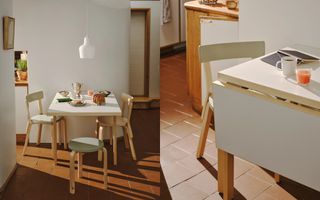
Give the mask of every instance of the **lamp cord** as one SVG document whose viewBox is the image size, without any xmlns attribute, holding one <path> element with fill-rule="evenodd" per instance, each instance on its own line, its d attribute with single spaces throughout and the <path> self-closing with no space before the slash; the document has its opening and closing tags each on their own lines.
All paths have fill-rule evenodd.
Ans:
<svg viewBox="0 0 320 200">
<path fill-rule="evenodd" d="M 86 5 L 87 3 L 86 8 L 86 37 L 88 37 L 88 21 L 89 21 L 88 17 L 90 16 L 88 14 L 89 10 L 88 12 L 89 7 L 88 9 L 89 5 L 89 0 L 86 0 Z"/>
</svg>

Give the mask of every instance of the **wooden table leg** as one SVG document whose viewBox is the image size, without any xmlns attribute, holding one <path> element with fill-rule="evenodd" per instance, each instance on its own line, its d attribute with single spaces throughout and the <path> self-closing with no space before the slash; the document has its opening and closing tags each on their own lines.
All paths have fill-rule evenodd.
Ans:
<svg viewBox="0 0 320 200">
<path fill-rule="evenodd" d="M 218 177 L 218 181 L 221 181 L 222 179 L 222 183 L 218 183 L 218 191 L 222 186 L 223 194 L 223 199 L 226 200 L 231 200 L 234 196 L 234 156 L 231 154 L 219 149 L 218 160 L 218 166 L 220 166 L 220 169 L 224 169 L 222 170 L 222 174 Z"/>
<path fill-rule="evenodd" d="M 53 155 L 54 165 L 58 164 L 57 163 L 57 127 L 56 116 L 53 116 L 53 121 L 52 136 L 52 147 Z"/>
<path fill-rule="evenodd" d="M 223 159 L 224 154 L 222 150 L 218 149 L 218 191 L 219 193 L 223 193 L 223 180 L 224 166 L 224 162 L 223 164 L 224 159 L 224 157 Z"/>
<path fill-rule="evenodd" d="M 113 124 L 112 131 L 113 135 L 112 133 L 113 137 L 113 147 L 114 161 L 114 165 L 117 165 L 117 142 L 116 127 L 116 117 L 113 117 Z"/>
<path fill-rule="evenodd" d="M 74 165 L 75 161 L 74 163 L 75 156 L 75 152 L 73 150 L 70 154 L 70 187 L 69 189 L 71 194 L 74 194 L 75 192 L 75 163 Z"/>
</svg>

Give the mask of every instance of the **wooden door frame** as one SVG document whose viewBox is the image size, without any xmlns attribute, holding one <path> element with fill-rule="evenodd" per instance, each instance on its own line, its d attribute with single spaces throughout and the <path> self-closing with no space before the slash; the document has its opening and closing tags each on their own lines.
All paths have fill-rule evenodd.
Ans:
<svg viewBox="0 0 320 200">
<path fill-rule="evenodd" d="M 149 92 L 150 74 L 150 46 L 151 20 L 151 9 L 149 8 L 131 8 L 131 13 L 134 12 L 144 13 L 145 17 L 145 37 L 144 56 L 144 94 L 142 95 L 134 95 L 136 96 L 140 96 L 149 97 Z"/>
</svg>

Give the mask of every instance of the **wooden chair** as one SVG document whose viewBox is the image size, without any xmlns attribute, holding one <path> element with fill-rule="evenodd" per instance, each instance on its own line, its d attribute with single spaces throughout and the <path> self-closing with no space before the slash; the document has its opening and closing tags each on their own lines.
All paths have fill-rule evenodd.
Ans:
<svg viewBox="0 0 320 200">
<path fill-rule="evenodd" d="M 122 127 L 124 135 L 125 147 L 128 148 L 130 147 L 133 160 L 136 160 L 136 154 L 133 141 L 133 134 L 130 122 L 133 104 L 133 97 L 127 94 L 123 93 L 121 96 L 122 104 L 121 103 L 122 116 L 116 118 L 116 126 Z M 103 140 L 103 128 L 108 126 L 111 130 L 112 124 L 113 126 L 112 119 L 108 117 L 98 117 L 96 122 L 97 126 L 97 130 L 98 136 L 100 140 Z M 110 144 L 113 144 L 112 137 L 112 131 L 110 130 L 109 132 Z M 101 160 L 101 151 L 99 154 L 99 160 Z"/>
<path fill-rule="evenodd" d="M 82 170 L 83 154 L 86 153 L 96 152 L 102 150 L 104 154 L 103 176 L 103 178 L 105 189 L 107 189 L 108 185 L 107 176 L 108 172 L 107 171 L 107 151 L 102 140 L 98 140 L 97 138 L 83 137 L 82 138 L 78 138 L 70 140 L 69 146 L 71 150 L 70 157 L 70 193 L 73 194 L 75 193 L 75 156 L 77 153 L 78 157 L 78 177 L 81 178 L 82 176 Z"/>
<path fill-rule="evenodd" d="M 245 58 L 256 58 L 265 55 L 265 43 L 262 41 L 253 41 L 251 42 L 243 42 L 227 43 L 207 45 L 200 45 L 199 50 L 200 62 L 204 64 L 206 79 L 207 90 L 207 94 L 206 101 L 203 107 L 202 116 L 203 121 L 202 124 L 202 128 L 196 156 L 199 158 L 203 156 L 206 141 L 208 133 L 209 126 L 213 116 L 214 104 L 212 96 L 213 96 L 212 89 L 212 75 L 210 63 L 212 61 Z"/>
<path fill-rule="evenodd" d="M 55 141 L 57 136 L 56 135 L 56 131 L 54 130 L 57 130 L 53 121 L 53 116 L 50 116 L 43 114 L 42 103 L 43 96 L 44 96 L 42 91 L 40 91 L 27 95 L 26 97 L 27 115 L 28 119 L 26 131 L 26 135 L 25 142 L 22 154 L 24 157 L 29 141 L 30 133 L 32 125 L 34 124 L 38 124 L 38 135 L 37 144 L 40 144 L 41 138 L 42 126 L 45 125 L 49 125 L 51 126 L 51 130 L 52 150 L 53 152 L 56 151 L 56 147 L 53 145 L 53 141 Z M 61 117 L 57 117 L 56 121 L 59 125 L 59 132 L 61 133 L 64 126 L 64 149 L 67 149 L 67 139 L 66 122 L 65 118 Z M 29 104 L 33 102 L 38 100 L 38 106 L 39 114 L 37 115 L 32 116 L 30 115 Z"/>
</svg>

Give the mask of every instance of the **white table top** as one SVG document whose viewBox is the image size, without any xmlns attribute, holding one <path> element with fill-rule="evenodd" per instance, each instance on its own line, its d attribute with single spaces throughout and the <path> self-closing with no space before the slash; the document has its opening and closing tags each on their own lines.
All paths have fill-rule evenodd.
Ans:
<svg viewBox="0 0 320 200">
<path fill-rule="evenodd" d="M 67 102 L 60 103 L 56 100 L 59 98 L 64 98 L 58 93 L 57 92 L 50 106 L 49 107 L 47 114 L 49 115 L 62 116 L 121 116 L 121 110 L 116 98 L 114 94 L 113 93 L 108 96 L 105 100 L 106 100 L 106 104 L 105 105 L 97 106 L 94 102 L 93 104 L 92 98 L 86 95 L 83 95 L 83 99 L 85 100 L 86 104 L 85 106 L 81 107 L 76 107 L 72 106 Z"/>
<path fill-rule="evenodd" d="M 311 67 L 312 69 L 312 75 L 310 84 L 306 86 L 297 85 L 295 76 L 293 76 L 286 78 L 282 76 L 282 72 L 275 67 L 262 61 L 258 58 L 250 61 L 222 71 L 218 72 L 218 79 L 223 82 L 227 82 L 232 83 L 252 89 L 268 95 L 275 96 L 290 100 L 313 108 L 320 109 L 320 62 L 318 61 L 306 64 L 298 65 L 298 68 Z M 316 57 L 320 57 L 320 49 L 299 45 L 293 45 L 292 48 L 285 48 L 288 49 L 296 49 L 314 56 Z"/>
</svg>

